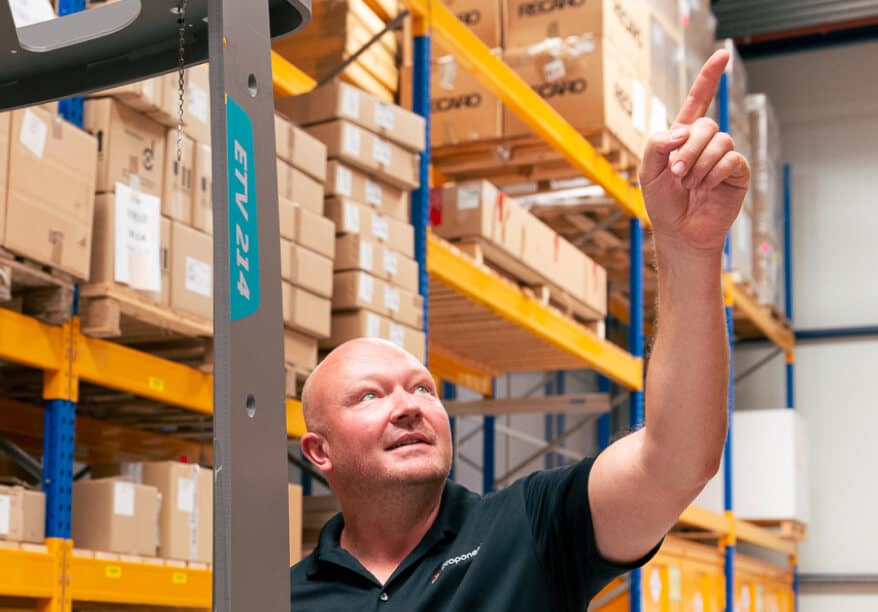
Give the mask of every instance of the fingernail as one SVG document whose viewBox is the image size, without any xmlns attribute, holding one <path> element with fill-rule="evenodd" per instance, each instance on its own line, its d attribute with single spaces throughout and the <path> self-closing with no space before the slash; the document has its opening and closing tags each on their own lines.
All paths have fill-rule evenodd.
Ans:
<svg viewBox="0 0 878 612">
<path fill-rule="evenodd" d="M 677 140 L 683 138 L 686 134 L 686 130 L 682 128 L 678 128 L 678 129 L 673 130 L 670 135 L 672 140 Z"/>
<path fill-rule="evenodd" d="M 685 166 L 685 163 L 682 161 L 678 161 L 672 165 L 672 171 L 673 173 L 678 175 L 682 174 Z"/>
</svg>

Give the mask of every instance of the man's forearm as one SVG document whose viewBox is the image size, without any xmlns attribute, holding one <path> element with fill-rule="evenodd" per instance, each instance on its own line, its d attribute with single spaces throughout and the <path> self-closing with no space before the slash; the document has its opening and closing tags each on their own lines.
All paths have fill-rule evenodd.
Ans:
<svg viewBox="0 0 878 612">
<path fill-rule="evenodd" d="M 658 331 L 649 364 L 646 382 L 646 423 L 644 455 L 649 473 L 671 486 L 697 489 L 714 474 L 719 464 L 727 426 L 727 396 L 729 352 L 723 305 L 721 253 L 687 250 L 656 236 L 656 249 L 658 260 Z"/>
</svg>

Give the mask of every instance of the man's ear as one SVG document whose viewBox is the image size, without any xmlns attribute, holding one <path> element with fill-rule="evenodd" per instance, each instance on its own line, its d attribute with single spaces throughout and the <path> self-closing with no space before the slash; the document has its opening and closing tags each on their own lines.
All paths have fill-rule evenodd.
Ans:
<svg viewBox="0 0 878 612">
<path fill-rule="evenodd" d="M 326 473 L 332 470 L 332 462 L 327 453 L 327 442 L 321 435 L 313 432 L 308 432 L 302 438 L 300 442 L 302 452 L 309 461 L 322 472 Z"/>
</svg>

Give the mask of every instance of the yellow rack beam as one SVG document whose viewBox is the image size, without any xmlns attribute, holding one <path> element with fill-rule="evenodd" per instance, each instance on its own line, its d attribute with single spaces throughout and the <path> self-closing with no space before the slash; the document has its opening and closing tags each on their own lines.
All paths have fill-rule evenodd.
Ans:
<svg viewBox="0 0 878 612">
<path fill-rule="evenodd" d="M 501 60 L 494 56 L 489 48 L 482 42 L 439 0 L 404 0 L 412 12 L 423 20 L 443 46 L 450 50 L 464 69 L 469 71 L 540 137 L 564 156 L 570 164 L 590 180 L 602 186 L 607 193 L 630 216 L 648 221 L 641 191 L 616 172 L 608 161 L 602 156 L 555 110 L 544 100 L 516 73 Z"/>
<path fill-rule="evenodd" d="M 60 571 L 57 556 L 46 550 L 36 550 L 39 546 L 27 549 L 15 548 L 0 548 L 0 595 L 8 597 L 17 597 L 33 599 L 51 599 L 55 594 L 55 584 L 60 578 Z"/>
<path fill-rule="evenodd" d="M 433 375 L 443 380 L 459 385 L 488 397 L 493 396 L 493 378 L 501 373 L 489 368 L 485 368 L 461 357 L 431 342 L 429 346 L 428 357 L 429 368 Z"/>
<path fill-rule="evenodd" d="M 458 293 L 490 309 L 511 322 L 576 357 L 582 360 L 584 367 L 590 367 L 635 391 L 643 388 L 643 360 L 635 357 L 593 333 L 566 317 L 544 307 L 539 301 L 525 295 L 514 286 L 504 282 L 479 267 L 466 257 L 456 253 L 440 239 L 428 231 L 427 250 L 427 268 L 430 275 Z"/>
<path fill-rule="evenodd" d="M 678 521 L 679 524 L 694 527 L 723 536 L 734 534 L 737 540 L 749 542 L 767 549 L 790 555 L 796 554 L 796 543 L 785 539 L 770 531 L 738 518 L 730 518 L 725 514 L 720 514 L 699 506 L 690 506 L 683 513 Z"/>
<path fill-rule="evenodd" d="M 133 604 L 211 609 L 212 583 L 210 570 L 170 567 L 153 563 L 97 559 L 78 556 L 74 551 L 70 567 L 70 585 L 73 601 L 100 603 Z"/>
<path fill-rule="evenodd" d="M 317 85 L 315 80 L 292 64 L 276 52 L 272 50 L 271 57 L 274 92 L 277 97 L 281 97 L 300 94 L 311 90 Z"/>
<path fill-rule="evenodd" d="M 65 356 L 62 337 L 62 328 L 42 323 L 34 318 L 0 308 L 0 360 L 11 362 L 45 371 L 58 371 L 63 367 Z"/>
<path fill-rule="evenodd" d="M 770 315 L 766 308 L 760 306 L 752 297 L 740 289 L 734 281 L 732 274 L 726 273 L 723 279 L 727 300 L 731 302 L 733 306 L 739 310 L 769 339 L 786 353 L 788 362 L 793 363 L 795 339 L 793 332 Z"/>
</svg>

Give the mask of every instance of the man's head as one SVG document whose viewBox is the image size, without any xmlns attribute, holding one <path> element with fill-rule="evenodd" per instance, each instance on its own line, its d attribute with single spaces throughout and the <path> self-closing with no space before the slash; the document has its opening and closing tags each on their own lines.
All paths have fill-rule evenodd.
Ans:
<svg viewBox="0 0 878 612">
<path fill-rule="evenodd" d="M 302 451 L 314 465 L 322 471 L 337 493 L 343 495 L 346 489 L 365 487 L 372 489 L 401 484 L 441 484 L 447 478 L 451 463 L 451 436 L 447 414 L 438 398 L 431 373 L 412 355 L 388 341 L 360 338 L 345 343 L 329 354 L 307 380 L 303 394 L 303 409 L 308 432 L 302 439 Z"/>
</svg>

